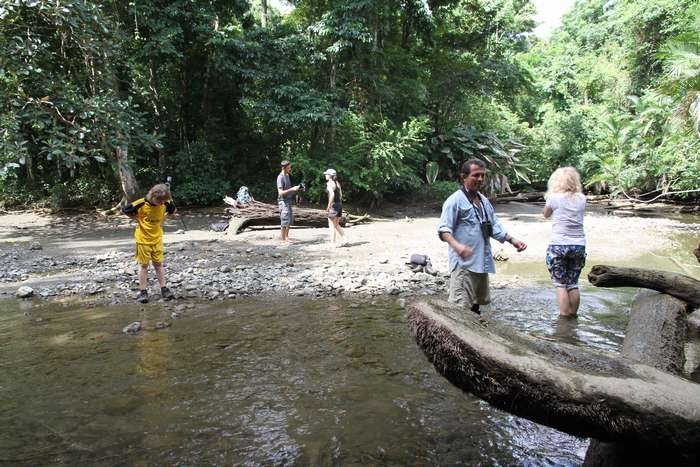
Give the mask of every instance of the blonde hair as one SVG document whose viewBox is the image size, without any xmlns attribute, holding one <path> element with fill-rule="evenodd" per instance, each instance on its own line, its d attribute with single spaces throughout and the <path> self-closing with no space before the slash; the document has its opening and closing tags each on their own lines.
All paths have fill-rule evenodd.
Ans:
<svg viewBox="0 0 700 467">
<path fill-rule="evenodd" d="M 574 167 L 567 166 L 565 167 L 560 167 L 553 172 L 548 181 L 546 197 L 550 194 L 555 193 L 563 193 L 572 195 L 578 193 L 582 193 L 582 186 L 580 176 L 578 172 Z"/>
<path fill-rule="evenodd" d="M 146 196 L 146 200 L 150 202 L 157 202 L 164 203 L 171 199 L 171 193 L 168 185 L 164 184 L 156 184 L 151 188 Z"/>
</svg>

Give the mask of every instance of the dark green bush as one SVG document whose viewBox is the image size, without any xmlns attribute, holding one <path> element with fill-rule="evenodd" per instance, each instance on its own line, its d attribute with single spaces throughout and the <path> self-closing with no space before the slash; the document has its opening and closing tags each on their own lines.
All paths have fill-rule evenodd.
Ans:
<svg viewBox="0 0 700 467">
<path fill-rule="evenodd" d="M 211 146 L 203 143 L 195 143 L 188 148 L 177 153 L 170 159 L 171 171 L 173 182 L 171 187 L 174 200 L 178 205 L 194 205 L 203 206 L 221 202 L 222 198 L 231 192 L 232 188 L 228 171 L 223 159 L 217 155 Z"/>
</svg>

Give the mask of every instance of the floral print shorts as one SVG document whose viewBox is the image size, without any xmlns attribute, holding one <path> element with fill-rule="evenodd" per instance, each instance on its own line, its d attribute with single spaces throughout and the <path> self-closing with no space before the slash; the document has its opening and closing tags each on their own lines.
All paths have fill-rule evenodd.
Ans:
<svg viewBox="0 0 700 467">
<path fill-rule="evenodd" d="M 573 289 L 578 288 L 578 282 L 581 271 L 585 265 L 586 253 L 585 246 L 581 245 L 549 245 L 546 254 L 546 265 L 552 279 L 552 283 L 557 287 L 564 287 L 568 289 Z"/>
</svg>

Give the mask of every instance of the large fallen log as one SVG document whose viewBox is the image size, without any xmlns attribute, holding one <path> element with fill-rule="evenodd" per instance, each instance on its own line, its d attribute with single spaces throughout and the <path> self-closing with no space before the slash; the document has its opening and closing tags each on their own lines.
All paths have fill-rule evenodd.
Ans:
<svg viewBox="0 0 700 467">
<path fill-rule="evenodd" d="M 600 287 L 640 287 L 655 290 L 675 297 L 687 303 L 693 309 L 700 307 L 700 281 L 685 275 L 638 268 L 627 268 L 602 265 L 592 266 L 588 279 L 591 284 Z"/>
<path fill-rule="evenodd" d="M 279 210 L 278 205 L 264 203 L 257 201 L 251 201 L 250 203 L 240 206 L 233 206 L 226 208 L 226 213 L 231 215 L 228 230 L 228 234 L 237 234 L 243 231 L 246 227 L 257 226 L 280 225 Z M 294 226 L 328 227 L 327 211 L 319 209 L 306 208 L 295 205 L 293 208 L 294 222 Z M 348 215 L 344 213 L 339 223 L 345 227 L 348 223 Z"/>
<path fill-rule="evenodd" d="M 496 196 L 496 201 L 500 203 L 503 202 L 508 202 L 512 201 L 525 202 L 544 201 L 545 192 L 522 192 L 517 194 L 500 195 Z"/>
<path fill-rule="evenodd" d="M 649 447 L 682 448 L 697 457 L 700 446 L 700 385 L 641 364 L 636 364 L 617 355 L 527 336 L 497 323 L 482 324 L 475 316 L 463 316 L 463 310 L 444 301 L 433 300 L 412 304 L 408 308 L 408 323 L 418 344 L 439 373 L 459 388 L 485 400 L 498 408 L 574 435 L 624 443 L 642 443 Z"/>
<path fill-rule="evenodd" d="M 668 295 L 648 290 L 640 290 L 632 302 L 630 316 L 621 352 L 623 356 L 634 362 L 642 363 L 675 375 L 682 375 L 685 361 L 684 345 L 686 338 L 686 304 Z M 585 457 L 584 467 L 610 467 L 622 465 L 697 465 L 698 453 L 685 449 L 662 449 L 637 443 L 609 443 L 593 439 L 590 444 Z"/>
</svg>

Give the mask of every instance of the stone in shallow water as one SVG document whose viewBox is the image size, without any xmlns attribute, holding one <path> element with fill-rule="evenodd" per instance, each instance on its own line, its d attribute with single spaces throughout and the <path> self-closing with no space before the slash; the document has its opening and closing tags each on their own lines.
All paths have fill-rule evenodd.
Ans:
<svg viewBox="0 0 700 467">
<path fill-rule="evenodd" d="M 28 298 L 34 295 L 34 291 L 31 287 L 27 286 L 20 286 L 15 293 L 16 297 L 21 298 Z"/>
<path fill-rule="evenodd" d="M 123 328 L 122 332 L 126 334 L 134 334 L 141 330 L 141 322 L 137 321 L 128 325 Z"/>
</svg>

